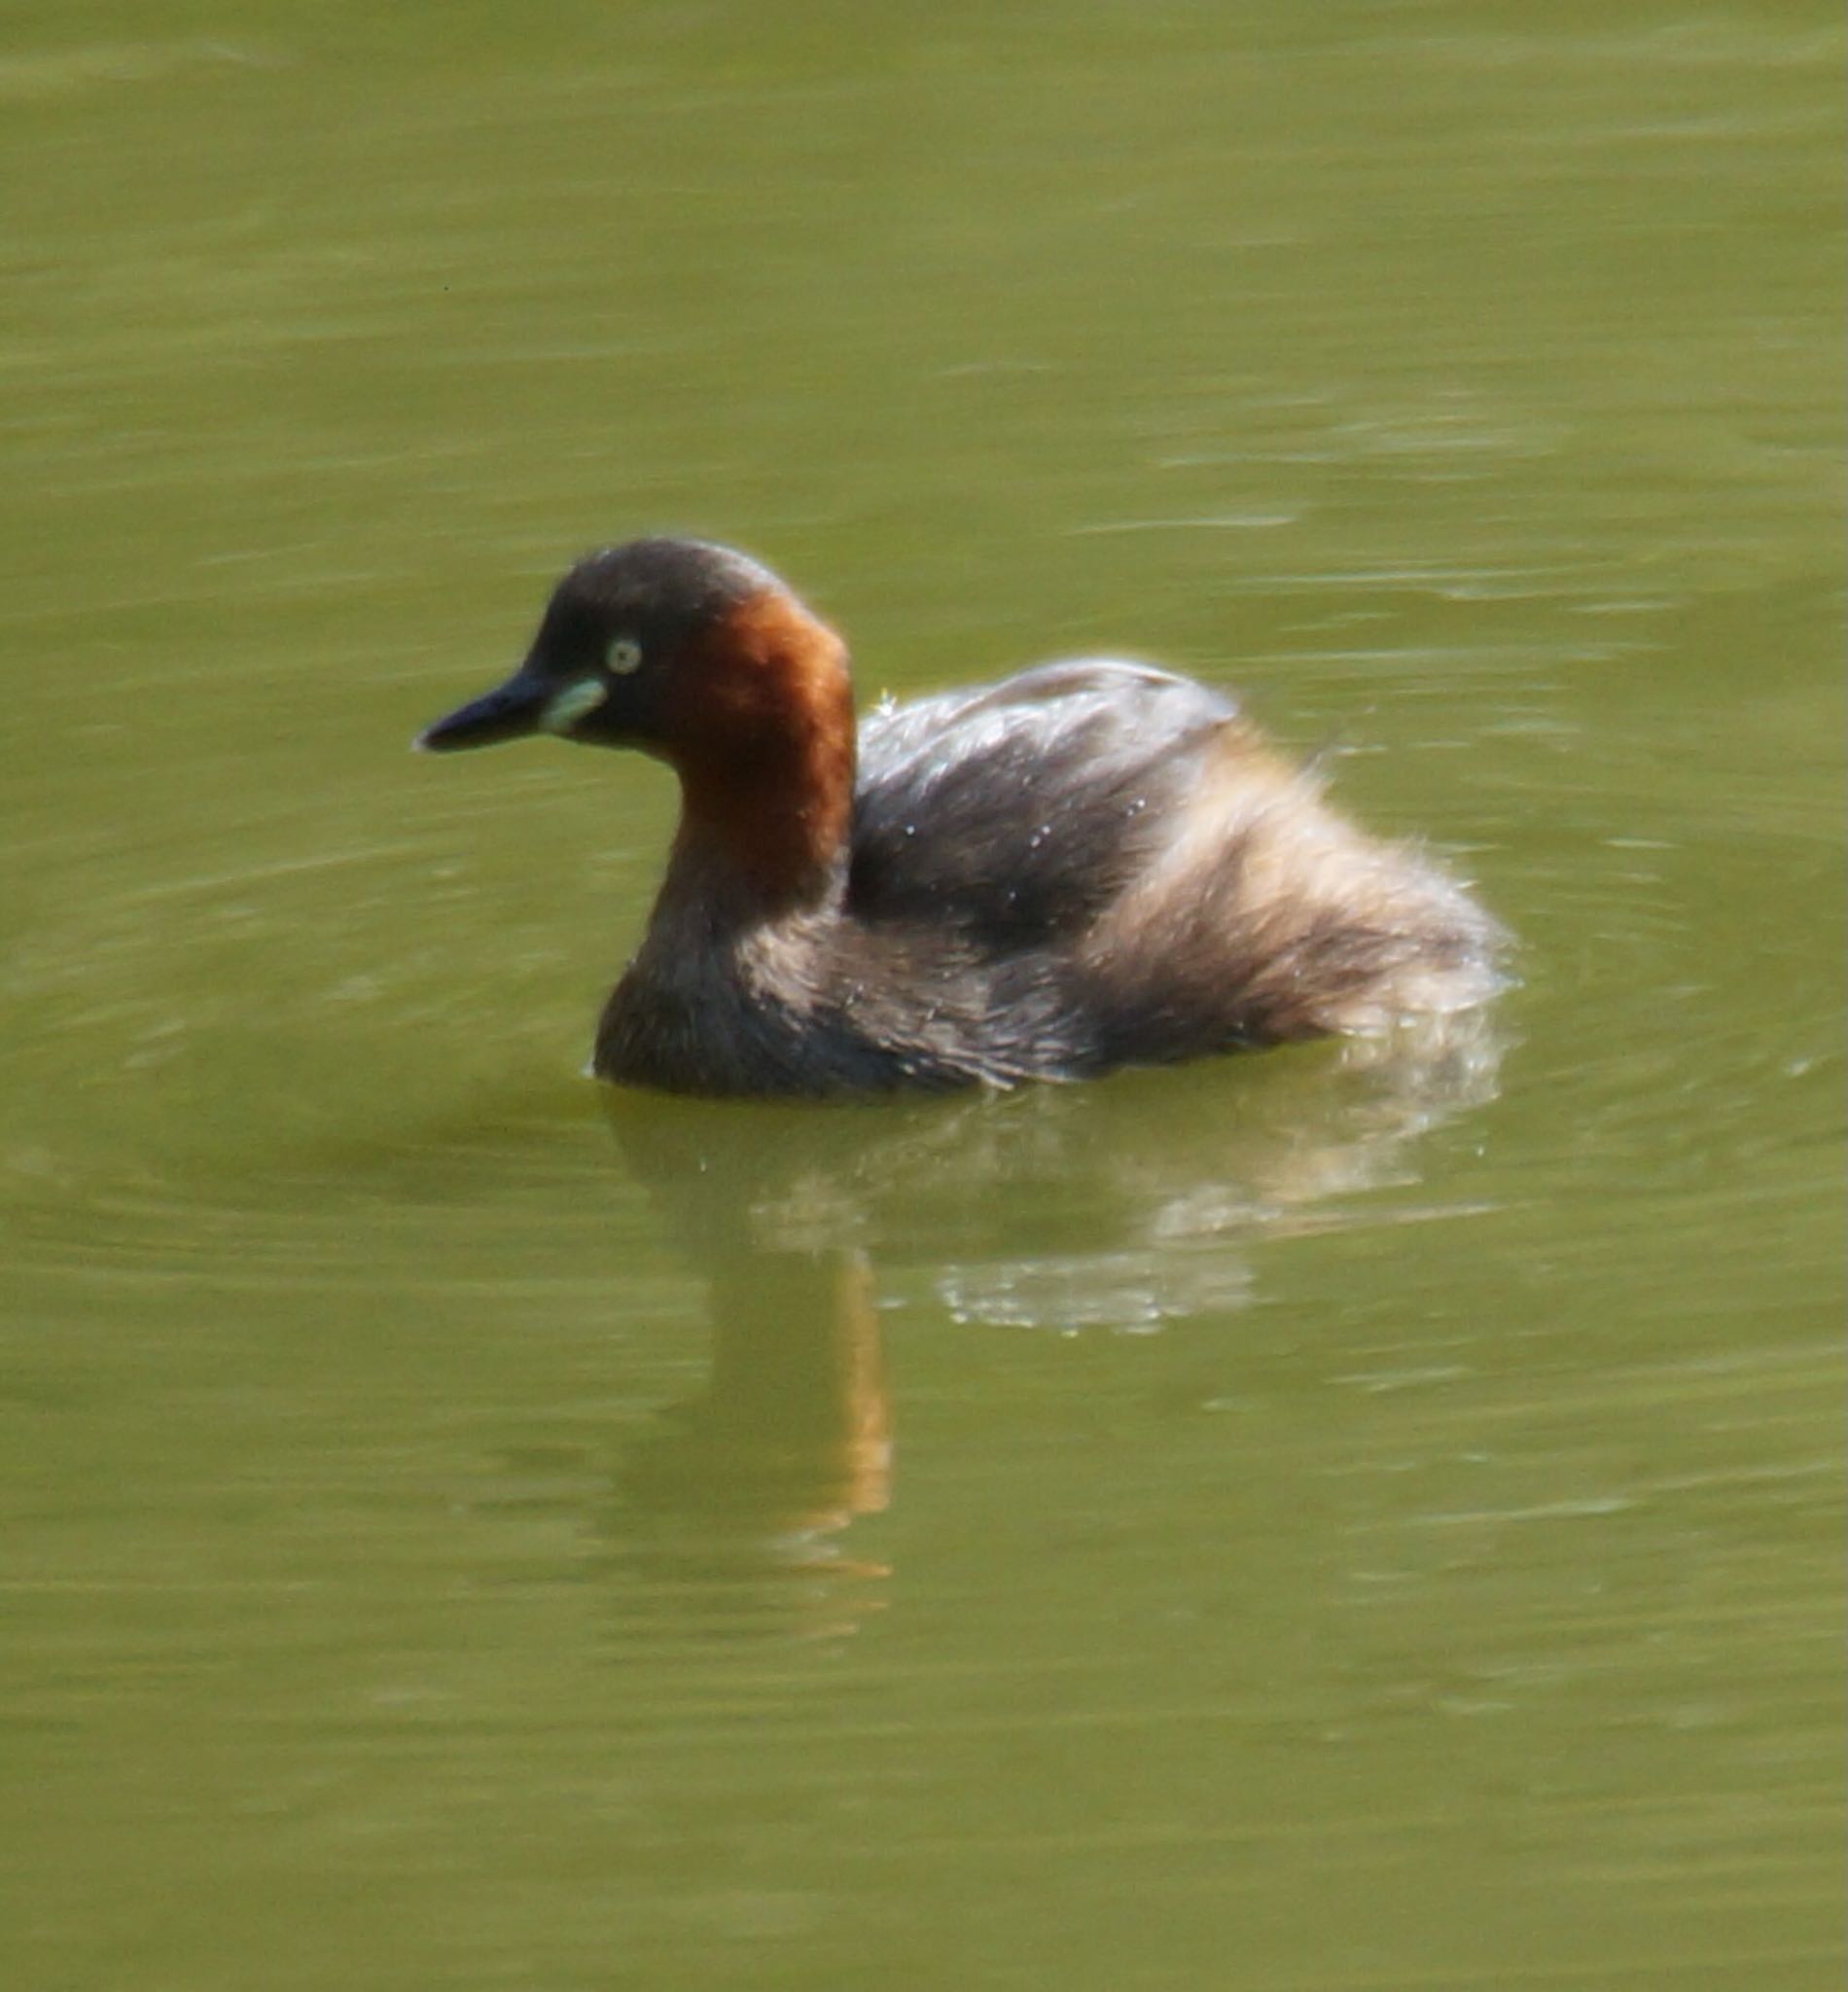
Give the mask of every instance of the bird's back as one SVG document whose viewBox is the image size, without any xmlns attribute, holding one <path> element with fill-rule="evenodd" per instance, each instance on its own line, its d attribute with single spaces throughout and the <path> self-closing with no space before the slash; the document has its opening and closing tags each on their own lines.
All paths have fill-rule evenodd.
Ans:
<svg viewBox="0 0 1848 1992">
<path fill-rule="evenodd" d="M 874 923 L 919 919 L 949 923 L 973 942 L 1000 953 L 1074 941 L 1116 900 L 1173 834 L 1174 811 L 1193 793 L 1215 746 L 1240 726 L 1234 703 L 1201 685 L 1136 662 L 1085 660 L 1044 665 L 991 685 L 871 711 L 862 724 L 848 891 L 849 915 Z"/>
<path fill-rule="evenodd" d="M 1371 838 L 1325 806 L 1318 778 L 1279 757 L 1226 694 L 1145 664 L 1088 660 L 1042 666 L 994 685 L 873 712 L 864 726 L 846 912 L 868 932 L 930 930 L 955 940 L 960 976 L 986 960 L 1001 1010 L 1031 1015 L 1057 1067 L 1068 1072 L 1188 1057 L 1216 1049 L 1385 1027 L 1404 1016 L 1467 1010 L 1495 991 L 1501 932 L 1445 872 L 1414 850 Z"/>
</svg>

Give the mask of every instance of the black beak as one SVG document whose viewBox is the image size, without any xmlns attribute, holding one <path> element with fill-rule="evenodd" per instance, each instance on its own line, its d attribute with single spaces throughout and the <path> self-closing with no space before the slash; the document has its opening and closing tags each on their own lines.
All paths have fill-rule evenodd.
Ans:
<svg viewBox="0 0 1848 1992">
<path fill-rule="evenodd" d="M 412 743 L 417 751 L 445 752 L 492 745 L 528 735 L 541 729 L 542 718 L 558 688 L 524 665 L 504 684 L 432 724 Z"/>
</svg>

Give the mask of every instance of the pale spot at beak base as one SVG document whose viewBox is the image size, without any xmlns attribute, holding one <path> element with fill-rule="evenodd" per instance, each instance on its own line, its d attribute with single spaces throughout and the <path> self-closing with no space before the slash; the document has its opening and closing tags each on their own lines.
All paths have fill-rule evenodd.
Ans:
<svg viewBox="0 0 1848 1992">
<path fill-rule="evenodd" d="M 601 705 L 608 696 L 609 687 L 597 678 L 582 680 L 559 691 L 542 708 L 537 721 L 537 729 L 553 734 L 565 734 L 576 722 Z"/>
</svg>

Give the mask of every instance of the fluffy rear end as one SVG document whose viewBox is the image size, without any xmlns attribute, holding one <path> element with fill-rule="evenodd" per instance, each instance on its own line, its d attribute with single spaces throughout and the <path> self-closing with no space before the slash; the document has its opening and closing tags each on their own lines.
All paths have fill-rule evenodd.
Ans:
<svg viewBox="0 0 1848 1992">
<path fill-rule="evenodd" d="M 1371 839 L 1326 807 L 1316 778 L 1276 760 L 1244 726 L 1232 724 L 1178 838 L 1095 926 L 1083 950 L 1103 1027 L 1102 1061 L 1182 1058 L 1231 1045 L 1262 1045 L 1343 1033 L 1373 1034 L 1413 1018 L 1467 1011 L 1488 1000 L 1503 983 L 1496 962 L 1506 936 L 1452 878 L 1420 852 Z"/>
</svg>

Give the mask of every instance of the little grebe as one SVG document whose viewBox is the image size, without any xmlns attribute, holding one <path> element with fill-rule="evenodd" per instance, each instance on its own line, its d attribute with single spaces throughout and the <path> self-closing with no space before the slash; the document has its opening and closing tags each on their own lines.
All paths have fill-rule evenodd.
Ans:
<svg viewBox="0 0 1848 1992">
<path fill-rule="evenodd" d="M 429 728 L 416 744 L 444 752 L 540 732 L 655 754 L 679 774 L 683 814 L 644 942 L 601 1014 L 592 1068 L 603 1079 L 701 1094 L 808 1094 L 1065 1078 L 1341 1032 L 1378 1032 L 1403 1019 L 1473 1008 L 1495 991 L 1500 930 L 1445 873 L 1414 852 L 1369 839 L 1324 807 L 1317 779 L 1278 759 L 1227 696 L 1140 662 L 1053 662 L 985 686 L 873 709 L 856 731 L 846 648 L 775 576 L 739 552 L 659 537 L 586 556 L 557 585 L 526 660 L 506 684 Z"/>
</svg>

